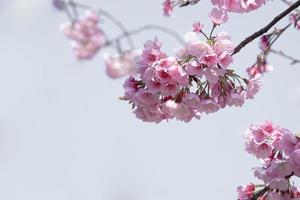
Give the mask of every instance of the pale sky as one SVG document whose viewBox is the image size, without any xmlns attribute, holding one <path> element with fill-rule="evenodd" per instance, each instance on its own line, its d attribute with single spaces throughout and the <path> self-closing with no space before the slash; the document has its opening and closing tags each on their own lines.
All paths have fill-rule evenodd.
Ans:
<svg viewBox="0 0 300 200">
<path fill-rule="evenodd" d="M 293 131 L 300 131 L 299 115 L 300 109 L 300 65 L 290 66 L 288 61 L 276 56 L 271 56 L 269 60 L 276 70 L 263 78 L 264 85 L 261 91 L 253 101 L 248 101 L 241 109 L 229 108 L 188 123 L 173 121 L 156 124 L 148 124 L 136 119 L 127 103 L 117 100 L 123 93 L 122 85 L 124 80 L 111 80 L 106 76 L 101 54 L 107 51 L 103 50 L 93 61 L 79 62 L 73 57 L 69 42 L 59 31 L 59 25 L 67 20 L 64 14 L 54 10 L 48 0 L 33 0 L 29 1 L 15 0 L 6 1 L 2 0 L 0 4 L 0 64 L 0 199 L 6 200 L 163 200 L 236 199 L 236 187 L 241 184 L 260 181 L 253 178 L 251 169 L 261 164 L 243 151 L 243 131 L 252 123 L 269 119 Z M 130 30 L 146 24 L 158 24 L 175 30 L 182 35 L 191 30 L 191 24 L 198 19 L 209 29 L 208 9 L 212 6 L 208 1 L 199 3 L 195 6 L 175 10 L 173 18 L 166 18 L 162 16 L 161 6 L 162 0 L 124 0 L 86 0 L 85 2 L 108 11 L 125 23 Z M 229 31 L 235 44 L 268 22 L 286 6 L 279 1 L 273 1 L 259 10 L 246 15 L 232 14 L 230 22 L 216 30 Z M 245 69 L 254 62 L 259 49 L 256 40 L 235 57 L 233 68 L 243 74 Z M 291 29 L 276 44 L 277 49 L 299 58 L 299 31 Z M 174 39 L 165 34 L 153 31 L 133 37 L 137 47 L 141 47 L 144 42 L 157 36 L 163 41 L 163 47 L 170 55 L 179 45 Z M 111 36 L 120 34 L 116 29 L 109 29 Z M 104 21 L 103 26 L 111 27 L 109 22 Z M 281 25 L 288 23 L 286 18 Z"/>
</svg>

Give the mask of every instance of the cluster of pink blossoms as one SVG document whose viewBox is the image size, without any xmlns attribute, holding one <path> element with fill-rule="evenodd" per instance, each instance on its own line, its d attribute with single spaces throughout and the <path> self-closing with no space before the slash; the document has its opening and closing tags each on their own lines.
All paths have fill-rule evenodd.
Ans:
<svg viewBox="0 0 300 200">
<path fill-rule="evenodd" d="M 268 121 L 260 124 L 251 125 L 249 129 L 246 132 L 246 142 L 245 144 L 247 152 L 253 155 L 261 161 L 263 166 L 255 168 L 254 176 L 263 181 L 263 185 L 255 185 L 251 184 L 238 187 L 238 192 L 239 200 L 249 200 L 253 199 L 264 200 L 300 200 L 300 191 L 292 183 L 291 179 L 295 177 L 300 177 L 300 138 L 291 133 L 289 130 L 276 126 L 271 122 Z"/>
<path fill-rule="evenodd" d="M 108 76 L 115 79 L 130 75 L 135 75 L 136 73 L 136 69 L 135 58 L 138 54 L 138 52 L 136 51 L 129 51 L 125 52 L 121 53 L 123 54 L 111 55 L 106 55 L 104 56 L 106 68 L 106 72 Z"/>
<path fill-rule="evenodd" d="M 227 18 L 227 12 L 230 12 L 243 13 L 252 11 L 260 7 L 264 4 L 265 4 L 267 0 L 211 0 L 212 3 L 215 7 L 212 12 L 216 12 L 223 13 Z M 163 7 L 164 15 L 169 17 L 172 13 L 175 6 L 182 6 L 191 4 L 191 5 L 195 4 L 199 2 L 199 0 L 176 0 L 178 1 L 172 0 L 165 0 L 163 3 Z"/>
<path fill-rule="evenodd" d="M 105 38 L 103 34 L 103 33 L 98 26 L 99 18 L 98 14 L 96 12 L 90 11 L 89 11 L 84 18 L 80 19 L 77 19 L 75 22 L 62 25 L 62 30 L 65 35 L 72 40 L 71 44 L 73 48 L 74 55 L 79 59 L 91 59 L 105 44 Z"/>
<path fill-rule="evenodd" d="M 243 13 L 252 11 L 260 7 L 267 2 L 265 1 L 267 0 L 211 0 L 212 4 L 216 6 L 221 10 L 223 10 L 227 12 L 232 12 Z"/>
<path fill-rule="evenodd" d="M 144 121 L 158 123 L 165 119 L 166 120 L 175 118 L 182 121 L 188 122 L 194 118 L 200 118 L 202 113 L 213 113 L 227 106 L 235 106 L 239 107 L 243 105 L 246 99 L 253 98 L 260 88 L 260 82 L 256 79 L 246 79 L 239 76 L 232 70 L 228 68 L 233 60 L 231 55 L 234 49 L 234 46 L 227 33 L 222 32 L 206 42 L 198 40 L 191 41 L 183 48 L 178 51 L 176 57 L 167 56 L 161 49 L 161 43 L 156 39 L 153 41 L 148 41 L 144 46 L 144 50 L 141 55 L 137 58 L 137 63 L 138 77 L 129 77 L 124 84 L 125 92 L 124 100 L 128 100 L 132 104 L 136 117 Z"/>
</svg>

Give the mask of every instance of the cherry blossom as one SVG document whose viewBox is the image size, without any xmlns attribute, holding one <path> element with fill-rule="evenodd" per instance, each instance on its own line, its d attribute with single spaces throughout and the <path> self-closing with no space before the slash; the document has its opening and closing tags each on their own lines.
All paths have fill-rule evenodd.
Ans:
<svg viewBox="0 0 300 200">
<path fill-rule="evenodd" d="M 257 62 L 246 70 L 249 76 L 250 77 L 255 79 L 259 78 L 264 75 L 264 74 L 268 72 L 272 72 L 274 70 L 273 66 L 272 66 L 269 64 L 267 62 L 264 58 L 258 57 Z"/>
<path fill-rule="evenodd" d="M 227 11 L 226 13 L 225 11 L 218 8 L 213 8 L 210 13 L 210 15 L 209 13 L 210 18 L 213 22 L 214 23 L 218 25 L 225 23 L 228 19 Z"/>
<path fill-rule="evenodd" d="M 96 54 L 105 44 L 105 38 L 100 28 L 98 27 L 99 17 L 97 13 L 93 11 L 88 11 L 83 19 L 79 19 L 72 23 L 63 24 L 61 28 L 66 37 L 72 40 L 71 47 L 72 45 L 74 55 L 79 59 L 89 59 L 93 58 Z"/>
<path fill-rule="evenodd" d="M 193 25 L 194 30 L 192 31 L 198 33 L 202 32 L 202 30 L 204 26 L 204 25 L 199 22 L 195 22 Z"/>
<path fill-rule="evenodd" d="M 253 184 L 247 184 L 249 185 L 239 186 L 237 190 L 238 190 L 238 199 L 241 200 L 248 200 L 252 198 L 255 191 L 255 187 L 257 187 Z"/>
<path fill-rule="evenodd" d="M 166 16 L 170 16 L 172 14 L 174 5 L 174 2 L 170 0 L 165 0 L 163 3 L 163 8 L 165 17 Z"/>
<path fill-rule="evenodd" d="M 251 11 L 256 9 L 260 7 L 267 2 L 265 1 L 267 0 L 211 0 L 212 4 L 216 6 L 225 11 L 232 12 L 243 13 Z"/>
<path fill-rule="evenodd" d="M 270 121 L 265 121 L 267 122 L 252 125 L 247 130 L 245 136 L 246 141 L 245 146 L 248 153 L 252 154 L 262 162 L 262 167 L 258 167 L 254 168 L 254 176 L 262 181 L 264 185 L 255 185 L 251 184 L 238 187 L 238 200 L 265 199 L 272 199 L 300 200 L 300 191 L 293 184 L 290 178 L 296 177 L 300 177 L 300 138 L 291 133 L 290 131 L 274 124 Z"/>
<path fill-rule="evenodd" d="M 135 57 L 139 54 L 135 51 L 128 51 L 121 54 L 111 55 L 108 54 L 104 55 L 105 62 L 106 68 L 106 72 L 109 77 L 114 78 L 119 78 L 130 75 L 134 75 L 136 74 L 136 70 Z"/>
<path fill-rule="evenodd" d="M 260 49 L 264 51 L 268 50 L 268 49 L 270 46 L 271 38 L 272 34 L 266 34 L 268 35 L 263 35 L 260 39 L 259 45 Z"/>
</svg>

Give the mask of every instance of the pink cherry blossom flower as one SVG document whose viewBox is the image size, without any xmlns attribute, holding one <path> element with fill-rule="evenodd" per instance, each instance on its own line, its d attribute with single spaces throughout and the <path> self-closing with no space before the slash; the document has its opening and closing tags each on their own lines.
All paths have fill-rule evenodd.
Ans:
<svg viewBox="0 0 300 200">
<path fill-rule="evenodd" d="M 179 103 L 176 112 L 176 117 L 177 119 L 182 121 L 187 122 L 191 121 L 193 118 L 200 119 L 201 114 L 200 113 L 197 109 L 194 109 L 190 108 L 186 105 L 182 103 Z"/>
<path fill-rule="evenodd" d="M 164 15 L 167 16 L 171 16 L 171 15 L 173 11 L 174 5 L 174 1 L 169 0 L 165 0 L 163 3 L 163 7 Z"/>
<path fill-rule="evenodd" d="M 211 46 L 205 42 L 201 41 L 193 41 L 192 43 L 188 44 L 188 49 L 189 55 L 195 56 L 196 57 L 201 60 L 205 54 L 209 53 L 213 53 L 213 50 Z"/>
<path fill-rule="evenodd" d="M 209 99 L 201 101 L 200 107 L 200 111 L 203 112 L 207 113 L 205 114 L 214 113 L 221 109 L 221 107 L 218 103 L 213 101 L 214 100 Z"/>
<path fill-rule="evenodd" d="M 222 52 L 224 53 L 221 53 L 218 57 L 220 65 L 224 68 L 227 68 L 233 61 L 232 55 L 231 54 L 227 52 Z"/>
<path fill-rule="evenodd" d="M 190 62 L 189 65 L 187 65 L 185 69 L 187 70 L 185 71 L 189 74 L 188 75 L 196 76 L 201 78 L 203 74 L 203 66 L 201 65 L 199 65 L 199 63 L 195 61 L 194 62 Z"/>
<path fill-rule="evenodd" d="M 210 18 L 214 24 L 219 25 L 225 23 L 228 19 L 227 11 L 226 13 L 225 11 L 218 8 L 213 8 L 209 15 Z"/>
<path fill-rule="evenodd" d="M 299 139 L 288 130 L 284 130 L 285 133 L 282 138 L 279 144 L 278 150 L 282 151 L 287 155 L 289 156 L 294 150 L 299 141 Z"/>
<path fill-rule="evenodd" d="M 257 62 L 246 70 L 250 78 L 256 79 L 261 77 L 262 76 L 266 73 L 268 72 L 272 72 L 274 70 L 273 66 L 269 65 L 266 61 L 262 61 L 262 62 L 259 61 Z"/>
<path fill-rule="evenodd" d="M 136 64 L 134 59 L 137 55 L 137 52 L 133 51 L 129 51 L 131 52 L 124 52 L 124 53 L 120 55 L 116 55 L 112 56 L 110 55 L 106 55 L 104 59 L 105 59 L 106 71 L 107 75 L 112 78 L 119 78 L 130 75 L 135 75 L 136 73 Z"/>
<path fill-rule="evenodd" d="M 237 188 L 238 194 L 238 199 L 241 200 L 251 200 L 254 194 L 255 190 L 255 185 L 251 183 L 251 184 L 240 186 Z"/>
<path fill-rule="evenodd" d="M 250 99 L 253 99 L 256 94 L 260 91 L 262 83 L 261 82 L 259 79 L 251 79 L 248 81 L 247 88 L 246 97 Z"/>
<path fill-rule="evenodd" d="M 134 77 L 130 76 L 125 82 L 123 86 L 125 89 L 125 96 L 128 100 L 129 99 L 133 98 L 134 95 L 138 90 L 139 83 Z"/>
<path fill-rule="evenodd" d="M 159 108 L 155 106 L 151 106 L 147 107 L 136 107 L 138 108 L 134 110 L 134 112 L 137 118 L 142 120 L 146 122 L 151 122 L 160 123 L 163 118 L 163 116 L 161 112 L 160 108 Z"/>
<path fill-rule="evenodd" d="M 218 61 L 217 55 L 214 53 L 210 53 L 212 54 L 207 54 L 202 58 L 204 59 L 202 59 L 205 64 L 209 67 L 213 67 L 217 65 Z"/>
<path fill-rule="evenodd" d="M 219 78 L 225 75 L 225 70 L 216 68 L 207 68 L 206 70 L 205 68 L 204 75 L 209 83 L 214 84 L 216 84 L 219 80 Z"/>
<path fill-rule="evenodd" d="M 211 0 L 212 4 L 218 7 L 223 10 L 230 12 L 244 13 L 247 12 L 254 10 L 260 7 L 264 4 L 265 4 L 266 0 Z"/>
<path fill-rule="evenodd" d="M 249 153 L 254 154 L 257 158 L 266 159 L 272 156 L 275 145 L 277 148 L 278 142 L 279 144 L 278 138 L 278 136 L 280 141 L 281 139 L 283 134 L 281 129 L 277 127 L 274 126 L 271 122 L 267 121 L 265 123 L 252 125 L 247 131 L 246 134 L 246 151 Z"/>
<path fill-rule="evenodd" d="M 269 48 L 270 44 L 270 35 L 265 35 L 261 37 L 260 40 L 259 46 L 261 50 L 262 49 L 264 51 L 265 51 Z"/>
<path fill-rule="evenodd" d="M 195 22 L 193 25 L 193 32 L 200 33 L 202 30 L 204 26 L 204 25 L 199 22 Z"/>
<path fill-rule="evenodd" d="M 228 102 L 226 102 L 228 106 L 232 106 L 241 107 L 245 102 L 246 93 L 243 91 L 242 91 L 236 90 L 238 91 L 231 92 L 229 96 L 228 94 L 226 101 Z"/>
</svg>

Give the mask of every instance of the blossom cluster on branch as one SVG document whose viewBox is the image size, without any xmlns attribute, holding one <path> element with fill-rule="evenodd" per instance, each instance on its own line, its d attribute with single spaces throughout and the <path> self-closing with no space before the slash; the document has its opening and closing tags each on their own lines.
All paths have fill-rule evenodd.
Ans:
<svg viewBox="0 0 300 200">
<path fill-rule="evenodd" d="M 257 57 L 255 64 L 247 69 L 249 78 L 243 78 L 228 67 L 232 63 L 233 59 L 232 55 L 236 53 L 235 48 L 228 34 L 223 32 L 213 36 L 214 29 L 228 20 L 227 12 L 244 12 L 256 9 L 265 3 L 265 1 L 254 1 L 244 4 L 239 1 L 230 1 L 234 4 L 225 4 L 224 1 L 212 1 L 218 8 L 213 8 L 209 15 L 213 23 L 213 27 L 209 36 L 202 31 L 203 26 L 199 21 L 193 24 L 194 32 L 204 35 L 207 41 L 194 40 L 178 51 L 176 57 L 168 56 L 161 49 L 161 43 L 156 39 L 145 44 L 143 53 L 138 59 L 137 65 L 138 73 L 138 77 L 129 77 L 124 85 L 125 91 L 125 96 L 120 99 L 129 101 L 135 113 L 136 117 L 146 122 L 153 122 L 158 123 L 162 121 L 175 118 L 178 120 L 188 122 L 194 118 L 200 118 L 203 113 L 213 113 L 227 106 L 242 106 L 246 99 L 253 98 L 255 94 L 259 91 L 261 83 L 258 79 L 266 72 L 272 71 L 273 67 L 267 63 L 267 57 L 273 44 L 278 38 L 290 25 L 282 29 L 275 29 L 272 33 L 261 36 L 260 47 L 262 51 Z M 171 8 L 174 1 L 165 1 L 164 6 Z M 248 5 L 247 9 L 241 9 Z M 192 2 L 187 2 L 187 5 Z"/>
<path fill-rule="evenodd" d="M 243 13 L 252 11 L 260 7 L 265 4 L 267 0 L 211 0 L 212 5 L 214 6 L 213 10 L 224 13 L 227 17 L 227 12 Z M 188 5 L 193 5 L 199 2 L 199 0 L 164 0 L 163 5 L 163 9 L 165 17 L 166 16 L 171 16 L 171 15 L 173 11 L 174 7 L 178 6 L 180 7 Z"/>
<path fill-rule="evenodd" d="M 300 190 L 293 183 L 293 179 L 300 177 L 300 136 L 296 136 L 289 130 L 276 125 L 269 121 L 266 122 L 258 124 L 254 124 L 246 131 L 245 136 L 246 141 L 245 144 L 245 148 L 248 153 L 253 155 L 262 162 L 262 166 L 254 168 L 254 176 L 262 181 L 262 184 L 254 185 L 256 184 L 249 184 L 238 187 L 238 200 L 300 200 Z"/>
<path fill-rule="evenodd" d="M 102 31 L 98 25 L 99 21 L 99 17 L 97 13 L 93 11 L 89 11 L 91 12 L 87 12 L 85 17 L 81 19 L 76 20 L 76 21 L 61 25 L 61 28 L 66 37 L 70 38 L 72 41 L 71 45 L 73 49 L 74 55 L 79 59 L 92 59 L 96 54 L 105 44 L 105 38 Z"/>
<path fill-rule="evenodd" d="M 71 40 L 71 47 L 76 58 L 80 60 L 89 60 L 94 58 L 101 49 L 108 47 L 114 48 L 117 52 L 116 54 L 111 54 L 105 53 L 103 57 L 106 68 L 107 75 L 111 78 L 119 78 L 121 77 L 135 74 L 135 69 L 134 58 L 137 53 L 133 46 L 130 36 L 126 35 L 127 31 L 119 21 L 109 14 L 101 10 L 99 11 L 88 6 L 73 1 L 53 0 L 53 4 L 57 9 L 65 11 L 70 20 L 70 22 L 61 25 L 61 29 L 65 36 Z M 123 35 L 116 39 L 109 40 L 105 32 L 101 27 L 99 23 L 105 17 L 119 27 Z M 131 48 L 126 50 L 121 49 L 121 44 L 123 37 L 129 41 Z M 81 17 L 79 15 L 79 10 L 85 10 L 85 16 Z"/>
<path fill-rule="evenodd" d="M 175 57 L 169 56 L 161 50 L 161 42 L 156 38 L 152 41 L 145 42 L 143 54 L 137 58 L 138 71 L 138 77 L 129 77 L 124 84 L 125 92 L 125 96 L 121 99 L 128 100 L 134 109 L 135 116 L 143 121 L 159 123 L 161 121 L 175 118 L 182 121 L 188 122 L 194 118 L 200 118 L 202 113 L 213 113 L 227 106 L 235 106 L 239 107 L 243 105 L 246 99 L 252 99 L 260 88 L 260 82 L 257 78 L 249 79 L 243 78 L 237 74 L 229 67 L 233 60 L 231 55 L 234 49 L 234 46 L 229 36 L 226 32 L 222 32 L 206 41 L 202 41 L 198 39 L 192 40 L 184 47 L 178 50 Z"/>
<path fill-rule="evenodd" d="M 53 5 L 60 10 L 64 10 L 71 22 L 62 26 L 63 33 L 70 39 L 74 54 L 79 59 L 92 59 L 101 50 L 107 47 L 115 48 L 116 54 L 104 54 L 104 59 L 107 75 L 112 78 L 129 77 L 124 83 L 125 93 L 121 99 L 130 103 L 137 118 L 147 122 L 153 122 L 158 123 L 164 120 L 176 119 L 181 121 L 188 122 L 195 118 L 200 118 L 203 113 L 210 114 L 229 106 L 241 107 L 247 99 L 253 99 L 260 89 L 262 83 L 259 79 L 265 73 L 274 69 L 267 61 L 268 55 L 276 52 L 272 47 L 276 40 L 291 26 L 299 28 L 299 11 L 295 9 L 300 5 L 300 1 L 294 2 L 285 2 L 290 7 L 274 18 L 271 22 L 261 29 L 243 40 L 239 45 L 235 46 L 226 32 L 214 33 L 215 28 L 228 21 L 228 12 L 245 13 L 256 9 L 265 4 L 268 0 L 212 0 L 213 8 L 209 14 L 213 26 L 209 34 L 203 32 L 203 24 L 197 22 L 193 24 L 193 37 L 189 32 L 190 36 L 186 42 L 181 42 L 181 37 L 171 30 L 164 27 L 149 25 L 136 30 L 129 31 L 118 19 L 102 9 L 95 9 L 90 6 L 70 0 L 53 0 Z M 175 56 L 170 56 L 161 50 L 162 43 L 157 39 L 147 41 L 143 50 L 137 50 L 134 46 L 132 35 L 149 29 L 153 29 L 165 32 L 179 41 L 183 47 L 177 51 Z M 248 77 L 244 77 L 236 73 L 232 68 L 233 56 L 259 36 L 261 53 L 256 58 L 254 64 L 246 69 Z M 169 16 L 175 6 L 195 5 L 200 0 L 165 0 L 164 5 L 164 12 Z M 112 39 L 100 26 L 100 19 L 108 20 L 118 27 L 122 34 Z M 274 25 L 290 13 L 289 24 L 283 28 L 276 28 L 269 32 Z M 298 60 L 279 52 L 277 54 L 289 59 L 297 64 Z M 80 11 L 86 11 L 85 17 L 80 17 Z M 129 47 L 125 50 L 123 43 L 125 39 Z M 199 40 L 199 35 L 204 36 L 205 40 Z"/>
</svg>

